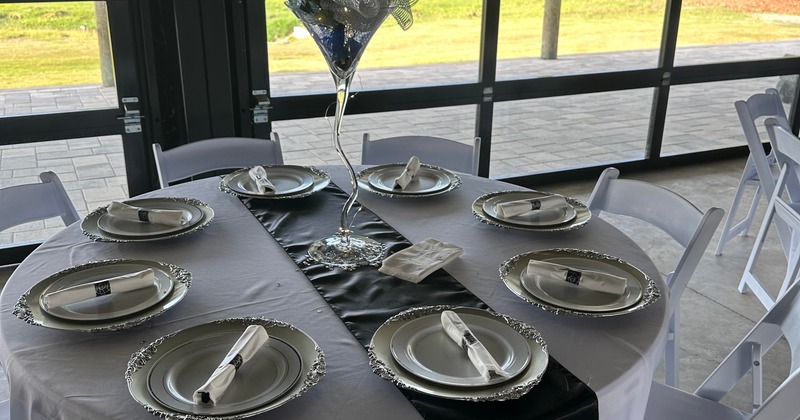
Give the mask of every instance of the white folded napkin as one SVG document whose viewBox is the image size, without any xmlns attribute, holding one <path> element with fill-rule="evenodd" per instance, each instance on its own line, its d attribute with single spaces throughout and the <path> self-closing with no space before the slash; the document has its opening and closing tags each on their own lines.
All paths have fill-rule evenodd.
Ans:
<svg viewBox="0 0 800 420">
<path fill-rule="evenodd" d="M 181 226 L 187 221 L 184 211 L 179 210 L 150 209 L 133 206 L 119 202 L 113 201 L 107 208 L 108 214 L 117 217 L 134 221 L 171 226 Z"/>
<path fill-rule="evenodd" d="M 441 315 L 441 322 L 444 330 L 448 336 L 465 350 L 470 360 L 477 369 L 485 381 L 489 382 L 492 373 L 509 379 L 512 376 L 502 368 L 485 347 L 473 334 L 467 326 L 455 312 L 448 310 L 444 310 Z"/>
<path fill-rule="evenodd" d="M 81 284 L 45 294 L 42 298 L 43 305 L 48 308 L 63 306 L 87 300 L 96 297 L 107 295 L 127 292 L 153 286 L 155 281 L 155 275 L 152 267 L 147 269 L 128 274 L 113 277 L 89 283 Z"/>
<path fill-rule="evenodd" d="M 510 218 L 532 211 L 538 210 L 540 211 L 564 208 L 568 205 L 564 197 L 560 195 L 548 195 L 535 198 L 498 203 L 494 207 L 496 214 L 502 218 Z"/>
<path fill-rule="evenodd" d="M 269 336 L 264 327 L 260 325 L 249 325 L 227 354 L 222 361 L 209 378 L 201 387 L 196 390 L 193 396 L 193 400 L 195 404 L 208 404 L 215 405 L 225 392 L 233 379 L 237 370 L 244 364 L 251 359 L 262 345 L 267 342 Z"/>
<path fill-rule="evenodd" d="M 433 272 L 447 264 L 462 254 L 464 249 L 455 245 L 439 241 L 431 237 L 426 239 L 384 259 L 379 271 L 385 274 L 416 283 L 418 283 Z"/>
<path fill-rule="evenodd" d="M 267 174 L 265 168 L 262 166 L 258 165 L 251 168 L 248 172 L 250 177 L 256 185 L 259 193 L 264 194 L 268 192 L 272 193 L 276 191 L 276 187 L 268 180 Z"/>
<path fill-rule="evenodd" d="M 408 185 L 412 181 L 420 167 L 420 162 L 418 156 L 412 156 L 407 163 L 403 171 L 399 177 L 395 179 L 393 189 L 397 189 L 404 190 Z"/>
<path fill-rule="evenodd" d="M 542 261 L 534 260 L 530 260 L 526 268 L 524 276 L 537 276 L 557 281 L 565 281 L 575 285 L 595 291 L 617 295 L 623 295 L 627 286 L 627 279 L 625 278 L 601 272 L 586 270 L 576 270 L 564 265 Z"/>
</svg>

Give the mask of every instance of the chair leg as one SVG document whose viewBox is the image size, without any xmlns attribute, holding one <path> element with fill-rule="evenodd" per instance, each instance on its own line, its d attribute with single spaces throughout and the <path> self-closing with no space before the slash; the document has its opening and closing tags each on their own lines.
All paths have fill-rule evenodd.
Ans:
<svg viewBox="0 0 800 420">
<path fill-rule="evenodd" d="M 745 190 L 748 184 L 748 180 L 751 174 L 750 166 L 752 166 L 751 159 L 748 159 L 735 194 L 732 203 L 724 224 L 721 236 L 715 252 L 716 255 L 722 255 L 725 245 L 731 238 L 735 236 L 737 231 L 749 225 L 742 225 L 742 223 L 735 224 L 735 218 Z M 754 199 L 754 204 L 751 205 L 751 213 L 753 206 L 757 206 L 757 201 L 759 188 Z M 748 212 L 748 217 L 751 215 Z"/>
<path fill-rule="evenodd" d="M 762 186 L 758 186 L 753 197 L 751 205 L 749 210 L 745 218 L 741 223 L 745 223 L 742 226 L 741 236 L 746 237 L 754 219 L 763 191 Z"/>
<path fill-rule="evenodd" d="M 678 327 L 679 320 L 678 311 L 676 308 L 669 320 L 667 334 L 667 338 L 665 346 L 665 384 L 674 387 L 679 387 L 679 344 Z"/>
</svg>

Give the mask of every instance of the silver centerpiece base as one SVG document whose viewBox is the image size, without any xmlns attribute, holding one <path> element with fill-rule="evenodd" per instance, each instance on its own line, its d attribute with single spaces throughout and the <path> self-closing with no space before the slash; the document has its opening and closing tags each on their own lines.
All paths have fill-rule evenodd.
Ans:
<svg viewBox="0 0 800 420">
<path fill-rule="evenodd" d="M 384 253 L 384 245 L 372 239 L 362 236 L 346 234 L 335 234 L 332 236 L 315 241 L 309 248 L 308 253 L 310 258 L 330 268 L 341 268 L 347 270 L 353 270 L 358 267 L 370 265 L 377 266 L 382 262 Z"/>
</svg>

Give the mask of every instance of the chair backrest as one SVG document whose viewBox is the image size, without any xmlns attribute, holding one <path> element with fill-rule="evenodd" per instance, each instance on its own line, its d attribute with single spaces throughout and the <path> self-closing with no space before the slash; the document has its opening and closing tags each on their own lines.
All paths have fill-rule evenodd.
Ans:
<svg viewBox="0 0 800 420">
<path fill-rule="evenodd" d="M 670 294 L 670 312 L 676 307 L 684 290 L 700 261 L 704 252 L 724 214 L 722 209 L 713 207 L 704 213 L 682 196 L 665 188 L 643 181 L 622 179 L 618 179 L 619 171 L 615 168 L 607 168 L 601 175 L 588 201 L 587 205 L 594 215 L 606 212 L 635 218 L 649 223 L 657 227 L 675 239 L 684 249 L 675 269 L 666 276 Z"/>
<path fill-rule="evenodd" d="M 771 141 L 776 160 L 781 167 L 787 165 L 789 170 L 784 187 L 789 198 L 793 202 L 800 202 L 800 139 L 796 136 L 776 118 L 768 118 L 765 122 Z"/>
<path fill-rule="evenodd" d="M 754 164 L 766 196 L 770 196 L 773 192 L 775 179 L 770 169 L 770 163 L 763 147 L 763 141 L 758 132 L 756 121 L 761 118 L 770 117 L 774 118 L 778 124 L 789 130 L 790 128 L 779 94 L 775 89 L 767 89 L 764 93 L 754 94 L 746 100 L 739 100 L 734 103 L 750 152 Z M 769 134 L 771 142 L 771 134 Z"/>
<path fill-rule="evenodd" d="M 361 163 L 371 165 L 393 163 L 404 163 L 413 156 L 418 156 L 421 162 L 468 174 L 477 175 L 478 169 L 480 145 L 481 141 L 480 137 L 475 137 L 472 145 L 461 143 L 440 137 L 424 136 L 403 136 L 387 138 L 376 140 L 370 140 L 369 132 L 363 135 Z"/>
<path fill-rule="evenodd" d="M 57 217 L 61 217 L 65 225 L 69 225 L 79 220 L 78 214 L 56 173 L 47 171 L 40 174 L 41 183 L 17 185 L 0 189 L 0 231 L 25 223 Z"/>
<path fill-rule="evenodd" d="M 232 137 L 216 138 L 192 142 L 164 151 L 158 143 L 153 143 L 153 151 L 160 185 L 163 189 L 172 182 L 188 178 L 200 174 L 213 171 L 240 168 L 248 166 L 266 164 L 283 164 L 283 160 L 279 137 L 277 133 L 272 133 L 271 139 Z"/>
<path fill-rule="evenodd" d="M 698 388 L 694 393 L 710 400 L 719 401 L 734 388 L 737 383 L 748 373 L 753 373 L 754 413 L 752 420 L 796 419 L 800 414 L 800 339 L 800 286 L 800 282 L 794 282 L 774 305 Z M 762 404 L 761 371 L 763 367 L 762 356 L 783 336 L 790 346 L 791 366 L 787 377 Z"/>
</svg>

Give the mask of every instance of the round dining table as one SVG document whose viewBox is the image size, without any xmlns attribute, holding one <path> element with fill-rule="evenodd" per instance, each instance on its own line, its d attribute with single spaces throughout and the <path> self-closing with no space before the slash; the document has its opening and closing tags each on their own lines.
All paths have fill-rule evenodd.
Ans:
<svg viewBox="0 0 800 420">
<path fill-rule="evenodd" d="M 140 197 L 191 197 L 207 204 L 215 211 L 214 219 L 204 230 L 167 240 L 126 243 L 92 241 L 83 234 L 79 221 L 48 239 L 19 265 L 0 294 L 0 361 L 8 376 L 12 419 L 145 419 L 154 417 L 130 395 L 125 378 L 126 365 L 134 352 L 166 334 L 214 320 L 235 317 L 266 317 L 292 324 L 313 338 L 325 354 L 326 375 L 304 395 L 253 419 L 409 419 L 424 418 L 395 385 L 373 373 L 365 350 L 288 254 L 237 196 L 219 190 L 220 177 L 211 177 L 149 192 Z M 360 190 L 359 202 L 414 244 L 430 237 L 464 248 L 461 256 L 444 266 L 445 271 L 495 311 L 534 326 L 546 343 L 549 354 L 596 393 L 600 420 L 642 419 L 653 375 L 661 357 L 667 322 L 668 293 L 662 276 L 644 251 L 622 232 L 596 216 L 582 228 L 568 231 L 543 232 L 507 229 L 480 222 L 472 212 L 472 204 L 479 196 L 496 191 L 527 190 L 521 187 L 486 178 L 459 174 L 463 184 L 447 193 L 428 197 L 392 198 Z M 12 314 L 20 296 L 39 282 L 62 269 L 90 262 L 122 258 L 163 261 L 190 271 L 193 283 L 182 301 L 159 316 L 133 328 L 102 332 L 80 332 L 30 325 Z M 546 311 L 525 301 L 510 291 L 500 278 L 500 263 L 521 253 L 552 248 L 574 248 L 591 250 L 621 258 L 649 275 L 661 291 L 661 298 L 643 309 L 618 316 L 586 317 Z M 320 166 L 343 191 L 350 191 L 349 175 L 343 166 Z M 291 204 L 301 208 L 314 202 L 302 197 Z M 338 224 L 338 211 L 329 215 Z"/>
</svg>

